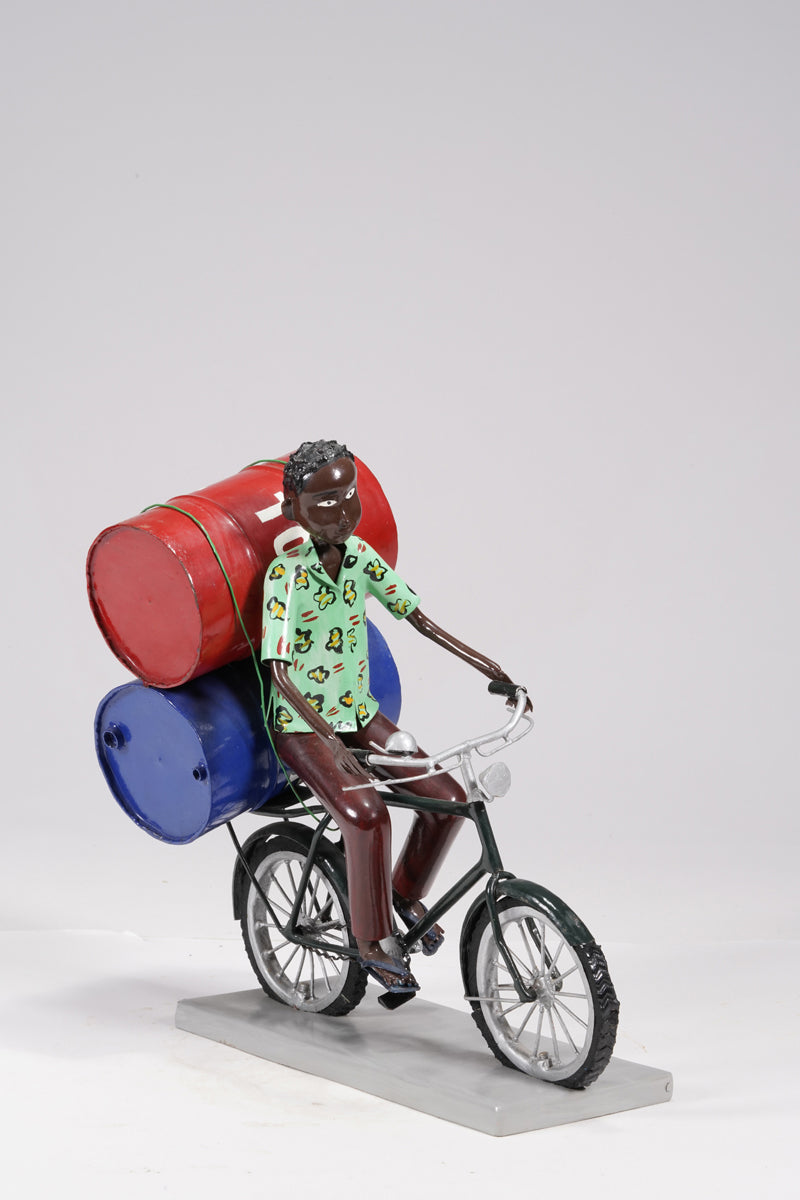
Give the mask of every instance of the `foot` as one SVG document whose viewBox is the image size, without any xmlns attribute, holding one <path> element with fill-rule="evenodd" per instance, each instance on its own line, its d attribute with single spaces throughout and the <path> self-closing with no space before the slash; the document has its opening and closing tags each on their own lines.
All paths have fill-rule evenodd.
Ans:
<svg viewBox="0 0 800 1200">
<path fill-rule="evenodd" d="M 413 993 L 419 990 L 419 985 L 403 960 L 388 954 L 382 947 L 380 942 L 369 942 L 358 940 L 358 948 L 361 965 L 367 973 L 391 993 Z"/>
<path fill-rule="evenodd" d="M 402 897 L 396 891 L 392 894 L 395 911 L 405 925 L 408 930 L 427 913 L 427 908 L 420 900 L 410 901 Z M 440 947 L 444 939 L 444 931 L 440 925 L 434 924 L 431 929 L 421 937 L 419 943 L 424 955 L 428 956 L 434 954 Z"/>
</svg>

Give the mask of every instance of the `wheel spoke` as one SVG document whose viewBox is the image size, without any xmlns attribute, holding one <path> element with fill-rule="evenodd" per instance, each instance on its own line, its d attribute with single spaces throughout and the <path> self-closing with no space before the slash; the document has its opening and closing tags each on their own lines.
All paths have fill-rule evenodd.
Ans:
<svg viewBox="0 0 800 1200">
<path fill-rule="evenodd" d="M 513 1038 L 512 1041 L 516 1043 L 518 1042 L 525 1029 L 527 1024 L 533 1015 L 534 1011 L 539 1007 L 537 1002 L 533 1002 L 530 1006 L 530 1009 Z"/>
<path fill-rule="evenodd" d="M 569 1007 L 562 1003 L 560 997 L 556 997 L 556 1003 L 561 1008 L 574 1020 L 585 1029 L 588 1029 L 588 1024 L 574 1013 L 573 1013 Z"/>
<path fill-rule="evenodd" d="M 284 965 L 283 969 L 285 973 L 290 964 L 294 958 L 301 948 L 299 945 L 294 945 L 292 952 L 287 959 Z"/>
<path fill-rule="evenodd" d="M 322 881 L 322 876 L 318 874 L 315 879 L 313 889 L 310 877 L 306 887 L 306 892 L 303 902 L 303 908 L 304 914 L 310 919 L 314 919 L 316 913 L 318 913 L 320 907 L 317 901 L 317 893 Z"/>
<path fill-rule="evenodd" d="M 270 943 L 270 948 L 273 953 L 277 953 L 281 950 L 287 946 L 293 944 L 288 941 L 289 940 L 285 940 L 280 943 L 273 946 Z"/>
<path fill-rule="evenodd" d="M 552 1036 L 553 1050 L 555 1057 L 556 1064 L 560 1065 L 561 1061 L 558 1049 L 558 1044 L 552 1010 L 548 1010 L 547 1014 Z"/>
<path fill-rule="evenodd" d="M 271 905 L 275 912 L 284 916 L 287 920 L 291 914 L 291 910 L 285 908 L 277 902 L 276 902 L 274 898 L 268 896 Z M 260 923 L 267 925 L 272 924 L 265 909 L 264 910 L 264 917 Z"/>
<path fill-rule="evenodd" d="M 535 1058 L 538 1053 L 541 1041 L 541 1037 L 544 1015 L 544 1009 L 540 1007 L 538 1017 L 536 1036 L 535 1044 L 531 1055 Z"/>
<path fill-rule="evenodd" d="M 292 895 L 286 897 L 293 909 L 298 894 L 298 887 L 293 868 L 296 865 L 287 860 L 286 869 L 291 885 Z M 300 910 L 305 915 L 304 907 L 301 903 Z"/>
<path fill-rule="evenodd" d="M 521 957 L 514 950 L 506 941 L 505 945 L 509 955 L 515 962 L 518 968 L 526 975 L 538 975 L 537 967 L 525 963 Z M 502 955 L 498 948 L 497 955 L 491 961 L 493 965 L 511 974 L 511 970 Z"/>
<path fill-rule="evenodd" d="M 293 897 L 289 895 L 275 874 L 273 877 L 273 882 L 278 891 L 282 894 L 288 906 L 288 912 L 291 912 L 293 905 Z M 276 901 L 272 898 L 271 902 L 275 908 L 277 906 Z"/>
<path fill-rule="evenodd" d="M 502 1008 L 502 1002 L 499 998 L 495 998 L 495 1002 L 500 1006 L 500 1014 L 504 1019 L 513 1012 L 526 1004 L 530 1004 L 531 1002 L 527 1000 L 520 1000 L 505 1009 Z"/>
<path fill-rule="evenodd" d="M 322 882 L 322 878 L 321 874 L 318 874 L 314 883 L 313 890 L 311 886 L 311 881 L 309 878 L 308 889 L 311 894 L 310 897 L 310 907 L 316 907 L 319 912 L 320 906 L 317 902 L 317 895 Z"/>
<path fill-rule="evenodd" d="M 554 1008 L 554 1013 L 566 1036 L 575 1054 L 577 1055 L 578 1049 L 560 1013 L 557 1008 Z"/>
<path fill-rule="evenodd" d="M 307 954 L 306 948 L 303 948 L 299 966 L 294 981 L 295 989 L 298 986 L 305 962 Z"/>
</svg>

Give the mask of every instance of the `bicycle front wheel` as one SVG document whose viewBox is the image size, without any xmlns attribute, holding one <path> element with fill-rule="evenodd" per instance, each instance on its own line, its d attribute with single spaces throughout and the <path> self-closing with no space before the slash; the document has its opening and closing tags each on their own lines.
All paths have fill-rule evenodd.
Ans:
<svg viewBox="0 0 800 1200">
<path fill-rule="evenodd" d="M 597 1079 L 611 1059 L 618 1023 L 619 1005 L 601 948 L 594 943 L 573 947 L 555 918 L 539 912 L 531 902 L 506 898 L 497 907 L 504 943 L 533 999 L 521 1002 L 491 923 L 488 908 L 484 908 L 476 923 L 466 954 L 465 982 L 474 1020 L 494 1054 L 503 1064 L 540 1079 L 572 1088 L 584 1088 Z"/>
</svg>

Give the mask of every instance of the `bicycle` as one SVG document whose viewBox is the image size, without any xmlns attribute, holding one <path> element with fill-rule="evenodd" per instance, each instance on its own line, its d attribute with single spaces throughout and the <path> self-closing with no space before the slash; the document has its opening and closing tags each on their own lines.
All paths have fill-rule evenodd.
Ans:
<svg viewBox="0 0 800 1200">
<path fill-rule="evenodd" d="M 487 875 L 486 884 L 469 909 L 461 929 L 460 958 L 465 995 L 478 1028 L 497 1059 L 506 1066 L 572 1089 L 584 1088 L 596 1080 L 612 1058 L 620 1008 L 602 951 L 583 922 L 562 900 L 540 885 L 505 872 L 488 817 L 487 802 L 506 794 L 511 784 L 508 768 L 498 761 L 477 775 L 472 755 L 486 757 L 529 734 L 533 724 L 524 687 L 492 682 L 489 691 L 504 695 L 515 710 L 502 728 L 455 745 L 437 755 L 411 758 L 417 747 L 410 733 L 393 733 L 383 753 L 358 752 L 373 774 L 387 806 L 456 815 L 473 822 L 481 845 L 481 859 L 427 909 L 426 914 L 406 931 L 394 930 L 395 944 L 406 961 L 423 936 L 463 897 Z M 367 981 L 350 928 L 344 854 L 326 835 L 332 821 L 305 786 L 296 782 L 258 811 L 280 816 L 277 821 L 254 832 L 241 847 L 229 824 L 238 855 L 233 878 L 233 904 L 250 962 L 265 992 L 273 999 L 300 1010 L 337 1017 L 350 1013 L 365 995 Z M 466 803 L 418 797 L 380 780 L 380 769 L 392 763 L 420 769 L 420 778 L 459 767 L 466 787 Z M 378 1000 L 391 1010 L 414 996 L 384 993 Z M 297 822 L 308 815 L 318 820 L 315 829 Z"/>
</svg>

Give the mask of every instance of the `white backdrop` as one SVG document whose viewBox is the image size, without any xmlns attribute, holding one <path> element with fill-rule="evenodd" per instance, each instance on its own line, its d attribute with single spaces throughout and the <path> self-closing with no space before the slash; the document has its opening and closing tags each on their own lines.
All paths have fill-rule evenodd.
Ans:
<svg viewBox="0 0 800 1200">
<path fill-rule="evenodd" d="M 100 528 L 314 437 L 342 438 L 379 476 L 399 522 L 400 567 L 434 620 L 491 655 L 532 690 L 537 732 L 508 756 L 515 787 L 495 811 L 507 865 L 564 895 L 604 943 L 797 937 L 798 287 L 798 12 L 794 3 L 627 3 L 326 2 L 8 3 L 2 19 L 3 157 L 4 507 L 5 803 L 0 919 L 5 929 L 102 929 L 205 939 L 234 936 L 227 894 L 232 855 L 224 830 L 186 847 L 163 847 L 133 826 L 113 802 L 94 760 L 91 725 L 97 702 L 128 675 L 109 652 L 90 615 L 83 582 L 85 551 Z M 404 719 L 429 749 L 488 724 L 499 711 L 479 676 L 382 614 L 405 684 Z M 475 853 L 465 834 L 452 858 L 453 870 Z"/>
<path fill-rule="evenodd" d="M 536 735 L 512 756 L 516 787 L 497 815 L 514 844 L 514 868 L 565 892 L 606 937 L 796 935 L 796 911 L 786 902 L 796 847 L 797 607 L 797 162 L 796 9 L 774 4 L 734 14 L 724 6 L 574 5 L 557 13 L 526 4 L 158 4 L 10 5 L 4 78 L 13 113 L 5 157 L 6 513 L 7 792 L 3 921 L 8 928 L 53 926 L 52 896 L 20 884 L 19 872 L 69 861 L 58 902 L 58 924 L 213 934 L 227 928 L 225 833 L 189 848 L 164 848 L 124 821 L 92 758 L 92 713 L 105 692 L 127 677 L 94 627 L 82 585 L 86 549 L 101 527 L 317 436 L 345 439 L 380 477 L 400 525 L 400 565 L 435 620 L 496 658 L 533 691 L 538 719 Z M 477 677 L 408 630 L 387 623 L 405 684 L 404 718 L 430 747 L 487 723 L 497 711 Z"/>
</svg>

